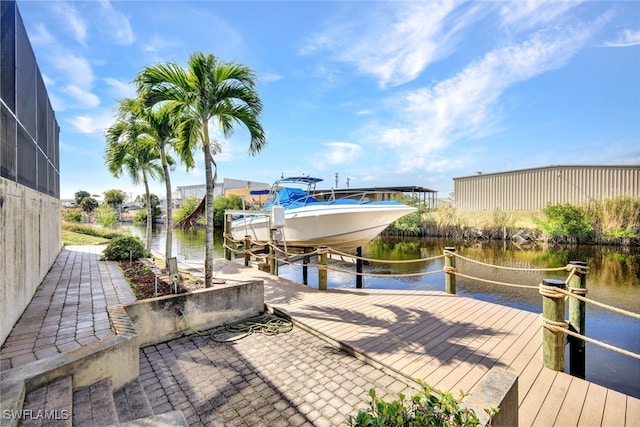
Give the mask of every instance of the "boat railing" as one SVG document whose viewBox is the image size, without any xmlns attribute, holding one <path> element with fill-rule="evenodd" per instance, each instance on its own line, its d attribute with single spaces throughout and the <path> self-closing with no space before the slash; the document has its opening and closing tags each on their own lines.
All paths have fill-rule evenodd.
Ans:
<svg viewBox="0 0 640 427">
<path fill-rule="evenodd" d="M 313 197 L 320 201 L 333 202 L 340 200 L 353 200 L 359 203 L 363 203 L 375 201 L 384 201 L 397 200 L 390 197 L 388 192 L 372 190 L 354 193 L 337 192 L 332 189 L 330 192 L 321 192 L 312 194 Z"/>
</svg>

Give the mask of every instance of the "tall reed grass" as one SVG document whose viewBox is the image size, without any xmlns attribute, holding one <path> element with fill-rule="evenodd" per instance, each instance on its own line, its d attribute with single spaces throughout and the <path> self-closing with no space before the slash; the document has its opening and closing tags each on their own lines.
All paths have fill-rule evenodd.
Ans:
<svg viewBox="0 0 640 427">
<path fill-rule="evenodd" d="M 615 198 L 593 201 L 584 205 L 583 210 L 591 219 L 594 233 L 596 238 L 605 239 L 634 238 L 640 237 L 640 198 L 635 198 L 627 196 L 621 196 Z"/>
</svg>

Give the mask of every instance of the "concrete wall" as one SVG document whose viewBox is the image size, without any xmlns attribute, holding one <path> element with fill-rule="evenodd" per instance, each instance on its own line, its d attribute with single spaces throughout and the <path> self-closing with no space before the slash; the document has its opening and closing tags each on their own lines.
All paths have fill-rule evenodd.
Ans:
<svg viewBox="0 0 640 427">
<path fill-rule="evenodd" d="M 30 301 L 38 286 L 42 281 L 62 247 L 60 201 L 61 200 L 0 177 L 0 344 L 4 342 L 13 327 Z"/>
<path fill-rule="evenodd" d="M 228 322 L 256 316 L 264 312 L 264 284 L 261 280 L 231 285 L 217 285 L 213 288 L 203 289 L 188 293 L 143 300 L 122 306 L 136 331 L 139 347 L 166 341 L 180 337 L 185 334 L 191 334 L 189 326 L 199 331 L 210 329 Z M 120 326 L 114 320 L 115 316 L 110 312 L 116 332 L 120 333 Z"/>
</svg>

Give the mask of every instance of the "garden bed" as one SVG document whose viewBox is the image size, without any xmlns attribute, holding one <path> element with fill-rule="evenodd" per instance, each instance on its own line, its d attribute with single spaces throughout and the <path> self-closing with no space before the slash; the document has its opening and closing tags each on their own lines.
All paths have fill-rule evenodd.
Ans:
<svg viewBox="0 0 640 427">
<path fill-rule="evenodd" d="M 158 270 L 157 287 L 157 295 L 156 292 L 156 274 L 153 267 L 140 260 L 131 262 L 127 261 L 119 261 L 120 268 L 131 286 L 138 300 L 173 294 L 173 284 L 169 282 L 168 277 Z M 189 291 L 183 285 L 178 284 L 178 293 L 184 293 Z"/>
</svg>

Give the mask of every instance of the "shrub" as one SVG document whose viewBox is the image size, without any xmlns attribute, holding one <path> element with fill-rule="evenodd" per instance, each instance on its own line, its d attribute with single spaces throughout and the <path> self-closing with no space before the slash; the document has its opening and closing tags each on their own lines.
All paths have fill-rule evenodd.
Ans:
<svg viewBox="0 0 640 427">
<path fill-rule="evenodd" d="M 455 426 L 476 426 L 480 424 L 480 420 L 473 410 L 468 408 L 462 408 L 458 399 L 454 398 L 451 393 L 434 391 L 428 384 L 418 381 L 422 389 L 408 401 L 401 392 L 398 400 L 387 402 L 377 397 L 374 389 L 370 389 L 369 396 L 371 397 L 370 406 L 367 410 L 360 410 L 356 416 L 349 416 L 347 421 L 350 426 L 360 427 L 369 426 L 440 426 L 444 427 Z M 484 409 L 491 417 L 498 412 L 498 408 Z M 465 394 L 461 392 L 460 399 L 465 398 Z"/>
<path fill-rule="evenodd" d="M 80 209 L 67 209 L 63 211 L 63 218 L 65 221 L 72 222 L 81 222 L 82 217 L 82 213 Z"/>
<path fill-rule="evenodd" d="M 549 236 L 558 238 L 565 237 L 574 238 L 578 240 L 583 240 L 593 235 L 593 228 L 591 224 L 591 218 L 585 211 L 574 205 L 568 203 L 564 204 L 550 204 L 542 211 L 547 218 L 537 220 L 537 225 Z"/>
<path fill-rule="evenodd" d="M 147 212 L 146 208 L 138 210 L 134 216 L 134 222 L 139 223 L 146 223 L 147 217 Z M 153 208 L 152 206 L 152 219 L 160 218 L 161 214 L 161 210 L 158 206 L 154 206 Z"/>
<path fill-rule="evenodd" d="M 146 255 L 146 251 L 143 242 L 136 236 L 115 237 L 107 246 L 103 252 L 103 259 L 112 261 L 127 260 L 131 259 L 136 260 Z"/>
<path fill-rule="evenodd" d="M 231 195 L 229 196 L 221 196 L 214 199 L 214 218 L 213 222 L 216 229 L 223 229 L 224 225 L 224 210 L 233 210 L 242 209 L 242 198 L 236 195 Z"/>
<path fill-rule="evenodd" d="M 96 220 L 100 225 L 106 228 L 112 227 L 114 225 L 118 222 L 118 218 L 117 213 L 112 206 L 105 203 L 95 210 L 95 214 Z"/>
<path fill-rule="evenodd" d="M 192 196 L 185 199 L 179 207 L 174 210 L 173 220 L 177 222 L 185 218 L 191 214 L 198 206 L 201 200 L 194 196 Z"/>
</svg>

